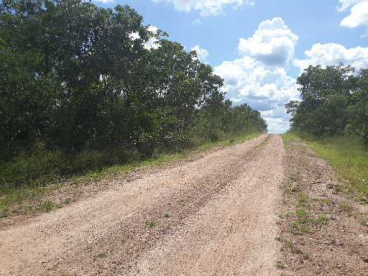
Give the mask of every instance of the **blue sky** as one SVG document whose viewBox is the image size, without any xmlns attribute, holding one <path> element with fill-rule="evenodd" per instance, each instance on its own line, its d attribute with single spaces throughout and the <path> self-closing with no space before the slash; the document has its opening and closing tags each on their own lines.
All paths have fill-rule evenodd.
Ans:
<svg viewBox="0 0 368 276">
<path fill-rule="evenodd" d="M 145 24 L 156 26 L 170 35 L 170 39 L 181 43 L 188 50 L 195 48 L 201 60 L 213 66 L 215 73 L 224 78 L 225 82 L 224 89 L 227 93 L 227 97 L 237 104 L 246 103 L 259 110 L 267 121 L 270 133 L 283 133 L 289 128 L 289 118 L 284 111 L 284 104 L 293 99 L 298 99 L 296 79 L 302 70 L 309 65 L 331 65 L 341 63 L 350 64 L 358 68 L 368 67 L 368 0 L 114 0 L 103 0 L 94 2 L 104 7 L 113 7 L 118 4 L 127 4 L 137 10 L 144 18 Z"/>
</svg>

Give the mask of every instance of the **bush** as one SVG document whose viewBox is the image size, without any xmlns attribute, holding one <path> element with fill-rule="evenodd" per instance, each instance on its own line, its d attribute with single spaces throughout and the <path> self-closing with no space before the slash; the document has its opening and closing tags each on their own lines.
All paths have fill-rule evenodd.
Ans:
<svg viewBox="0 0 368 276">
<path fill-rule="evenodd" d="M 91 171 L 101 170 L 106 166 L 119 164 L 134 163 L 143 159 L 141 155 L 136 149 L 113 148 L 109 148 L 104 151 L 89 150 L 85 150 L 78 153 L 62 153 L 59 151 L 51 151 L 46 149 L 44 143 L 38 143 L 30 153 L 24 153 L 20 155 L 11 162 L 4 162 L 0 163 L 0 186 L 5 187 L 20 187 L 26 185 L 37 186 L 41 186 L 61 178 L 70 176 L 74 174 L 79 174 Z"/>
<path fill-rule="evenodd" d="M 59 151 L 51 152 L 46 150 L 44 144 L 38 143 L 30 155 L 22 154 L 17 157 L 13 162 L 3 163 L 0 166 L 0 184 L 3 186 L 16 186 L 18 187 L 27 184 L 42 184 L 47 182 L 59 175 L 61 171 L 65 170 L 68 163 L 64 156 Z"/>
<path fill-rule="evenodd" d="M 138 151 L 138 150 L 133 148 L 131 149 L 120 148 L 108 147 L 103 153 L 103 161 L 104 165 L 110 165 L 121 164 L 134 163 L 139 161 L 142 159 L 141 155 Z"/>
<path fill-rule="evenodd" d="M 90 150 L 86 150 L 76 155 L 72 163 L 73 164 L 70 172 L 74 172 L 74 173 L 90 171 L 95 170 L 100 170 L 103 168 L 104 164 L 104 155 L 101 153 L 96 151 Z"/>
</svg>

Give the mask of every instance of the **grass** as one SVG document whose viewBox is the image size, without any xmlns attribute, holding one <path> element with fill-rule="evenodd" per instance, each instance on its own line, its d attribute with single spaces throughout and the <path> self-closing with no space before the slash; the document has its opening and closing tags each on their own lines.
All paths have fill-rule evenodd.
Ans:
<svg viewBox="0 0 368 276">
<path fill-rule="evenodd" d="M 46 201 L 40 205 L 42 211 L 46 212 L 50 212 L 51 211 L 55 208 L 57 207 L 57 203 L 56 205 L 53 201 L 48 200 Z"/>
<path fill-rule="evenodd" d="M 348 185 L 334 187 L 337 192 L 347 192 L 355 195 L 359 202 L 368 203 L 368 148 L 361 143 L 359 139 L 352 137 L 342 137 L 328 138 L 316 140 L 314 139 L 301 137 L 293 133 L 287 133 L 283 137 L 286 146 L 296 142 L 304 142 L 320 157 L 326 160 L 340 177 L 348 182 Z"/>
<path fill-rule="evenodd" d="M 14 206 L 17 206 L 16 213 L 44 212 L 48 212 L 57 207 L 49 203 L 46 204 L 39 201 L 44 197 L 65 185 L 74 185 L 90 183 L 94 183 L 107 178 L 112 178 L 118 175 L 124 174 L 140 168 L 156 166 L 182 159 L 197 153 L 204 152 L 211 149 L 229 146 L 256 138 L 261 134 L 258 133 L 253 133 L 249 134 L 246 134 L 228 137 L 221 141 L 205 143 L 195 148 L 182 151 L 183 152 L 168 154 L 158 154 L 147 160 L 120 165 L 115 165 L 88 172 L 82 175 L 73 176 L 63 181 L 56 179 L 53 184 L 37 186 L 39 185 L 25 185 L 16 188 L 11 186 L 0 186 L 0 218 L 11 216 L 15 213 L 12 210 Z M 35 207 L 29 207 L 21 206 L 24 201 L 37 202 Z"/>
<path fill-rule="evenodd" d="M 291 225 L 291 232 L 295 235 L 301 235 L 310 233 L 315 231 L 327 225 L 329 221 L 329 218 L 325 215 L 321 215 L 313 217 L 305 208 L 303 209 L 297 209 L 295 213 L 296 221 L 294 221 Z"/>
<path fill-rule="evenodd" d="M 306 195 L 300 195 L 299 198 L 299 207 L 305 207 L 309 205 L 309 197 Z"/>
</svg>

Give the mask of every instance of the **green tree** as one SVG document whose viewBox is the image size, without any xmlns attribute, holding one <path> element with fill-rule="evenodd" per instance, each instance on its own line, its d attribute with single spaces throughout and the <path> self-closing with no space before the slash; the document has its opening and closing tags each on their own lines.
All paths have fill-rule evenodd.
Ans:
<svg viewBox="0 0 368 276">
<path fill-rule="evenodd" d="M 350 106 L 349 105 L 348 110 L 350 117 L 349 121 L 350 123 L 349 127 L 353 130 L 352 131 L 362 137 L 367 144 L 368 142 L 368 69 L 363 69 L 360 73 L 358 77 L 357 84 L 357 90 L 353 93 Z"/>
<path fill-rule="evenodd" d="M 301 98 L 301 102 L 291 102 L 286 105 L 287 111 L 293 115 L 292 122 L 293 128 L 311 133 L 318 136 L 343 134 L 348 121 L 348 117 L 347 106 L 350 104 L 352 87 L 355 77 L 353 76 L 354 70 L 351 66 L 329 66 L 324 69 L 320 66 L 311 66 L 304 71 L 304 73 L 298 78 L 297 82 L 300 86 Z"/>
</svg>

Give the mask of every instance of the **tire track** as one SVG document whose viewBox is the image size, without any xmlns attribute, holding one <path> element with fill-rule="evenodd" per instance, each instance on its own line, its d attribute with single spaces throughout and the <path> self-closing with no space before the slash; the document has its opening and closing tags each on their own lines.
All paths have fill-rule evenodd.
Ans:
<svg viewBox="0 0 368 276">
<path fill-rule="evenodd" d="M 177 232 L 184 225 L 186 220 L 203 208 L 216 195 L 222 192 L 228 185 L 236 180 L 247 168 L 247 164 L 257 157 L 262 147 L 257 147 L 265 141 L 266 135 L 240 145 L 236 145 L 209 154 L 203 158 L 181 166 L 159 171 L 140 179 L 122 185 L 117 189 L 110 190 L 92 198 L 31 220 L 28 224 L 9 228 L 0 232 L 0 275 L 123 275 L 134 267 L 134 261 L 165 237 Z M 145 225 L 150 220 L 158 226 L 150 228 Z M 165 217 L 166 212 L 170 217 Z"/>
</svg>

